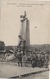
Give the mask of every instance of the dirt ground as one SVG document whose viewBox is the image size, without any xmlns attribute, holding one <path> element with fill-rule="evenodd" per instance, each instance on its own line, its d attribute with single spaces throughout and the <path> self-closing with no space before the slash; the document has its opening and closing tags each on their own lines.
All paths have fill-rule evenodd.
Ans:
<svg viewBox="0 0 50 79">
<path fill-rule="evenodd" d="M 21 78 L 24 79 L 50 79 L 50 64 L 49 66 L 49 71 L 47 71 L 37 74 L 33 74 L 29 76 Z"/>
<path fill-rule="evenodd" d="M 23 67 L 19 67 L 15 65 L 11 65 L 13 64 L 9 65 L 9 62 L 8 64 L 4 63 L 6 64 L 2 63 L 3 64 L 0 63 L 0 78 L 3 79 L 1 77 L 5 78 L 4 77 L 10 77 L 19 75 L 25 73 L 29 72 L 33 72 L 41 70 L 43 70 L 43 68 L 33 68 Z M 38 73 L 36 74 L 32 74 L 25 77 L 19 78 L 17 79 L 49 79 L 49 71 L 45 71 L 45 72 Z M 6 78 L 7 79 L 9 78 Z M 16 78 L 15 77 L 15 79 L 16 79 Z"/>
<path fill-rule="evenodd" d="M 49 71 L 48 71 L 41 73 L 37 74 L 33 74 L 29 76 L 21 78 L 24 79 L 49 79 Z"/>
</svg>

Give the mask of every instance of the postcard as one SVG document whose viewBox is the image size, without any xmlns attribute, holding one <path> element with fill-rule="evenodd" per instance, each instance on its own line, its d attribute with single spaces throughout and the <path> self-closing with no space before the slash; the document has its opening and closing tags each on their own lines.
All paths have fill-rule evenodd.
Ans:
<svg viewBox="0 0 50 79">
<path fill-rule="evenodd" d="M 49 74 L 50 58 L 50 1 L 41 1 L 25 0 L 0 0 L 0 79 L 3 78 L 10 79 L 8 78 L 24 79 L 49 79 Z"/>
</svg>

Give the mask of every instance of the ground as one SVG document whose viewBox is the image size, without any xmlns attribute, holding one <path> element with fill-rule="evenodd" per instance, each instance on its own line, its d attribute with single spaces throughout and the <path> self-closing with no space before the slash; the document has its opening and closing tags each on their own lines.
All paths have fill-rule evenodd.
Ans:
<svg viewBox="0 0 50 79">
<path fill-rule="evenodd" d="M 33 74 L 29 76 L 21 78 L 24 79 L 49 79 L 49 72 L 47 71 L 42 73 L 36 74 L 33 75 Z"/>
<path fill-rule="evenodd" d="M 16 79 L 49 79 L 49 72 L 47 68 L 47 72 L 45 68 L 36 68 L 24 67 L 19 67 L 15 64 L 5 63 L 0 63 L 0 79 L 1 77 L 5 78 L 6 76 L 6 78 L 18 76 L 19 74 L 19 78 Z M 20 75 L 29 73 L 33 72 L 33 74 L 30 74 L 24 77 L 23 76 L 21 77 Z M 40 72 L 38 71 L 43 71 L 39 73 L 35 73 L 34 75 L 34 72 Z"/>
<path fill-rule="evenodd" d="M 50 71 L 46 71 L 38 74 L 33 74 L 29 76 L 21 78 L 24 79 L 50 79 L 49 75 Z M 50 70 L 50 66 L 49 64 L 49 68 Z"/>
</svg>

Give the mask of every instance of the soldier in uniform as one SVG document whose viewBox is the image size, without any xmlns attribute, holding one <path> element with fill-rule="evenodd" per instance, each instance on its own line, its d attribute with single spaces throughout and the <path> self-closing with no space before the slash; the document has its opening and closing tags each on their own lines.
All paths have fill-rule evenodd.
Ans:
<svg viewBox="0 0 50 79">
<path fill-rule="evenodd" d="M 41 67 L 41 55 L 42 54 L 38 53 L 36 59 L 37 57 L 37 67 Z"/>
<path fill-rule="evenodd" d="M 48 65 L 49 57 L 48 53 L 45 53 L 45 67 L 48 68 Z"/>
<path fill-rule="evenodd" d="M 33 53 L 32 60 L 32 66 L 33 68 L 36 67 L 36 55 L 37 54 Z"/>
<path fill-rule="evenodd" d="M 43 52 L 41 52 L 41 67 L 44 67 L 45 56 Z"/>
<path fill-rule="evenodd" d="M 21 66 L 22 68 L 22 55 L 20 51 L 19 50 L 17 54 L 18 66 Z"/>
</svg>

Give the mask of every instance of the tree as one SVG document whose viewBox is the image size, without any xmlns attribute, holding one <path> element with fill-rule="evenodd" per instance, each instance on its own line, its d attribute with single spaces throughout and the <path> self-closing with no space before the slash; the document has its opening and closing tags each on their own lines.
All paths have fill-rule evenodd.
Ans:
<svg viewBox="0 0 50 79">
<path fill-rule="evenodd" d="M 0 50 L 4 50 L 5 44 L 3 41 L 0 41 Z"/>
</svg>

